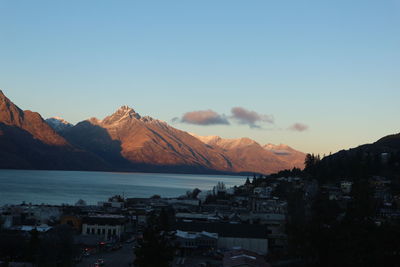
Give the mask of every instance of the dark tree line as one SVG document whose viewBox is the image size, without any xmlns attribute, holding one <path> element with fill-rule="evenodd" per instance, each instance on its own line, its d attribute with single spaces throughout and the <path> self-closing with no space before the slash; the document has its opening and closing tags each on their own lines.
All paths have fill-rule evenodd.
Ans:
<svg viewBox="0 0 400 267">
<path fill-rule="evenodd" d="M 7 262 L 28 262 L 33 264 L 36 266 L 41 266 L 45 267 L 49 266 L 62 267 L 66 267 L 73 266 L 73 261 L 78 252 L 73 242 L 73 230 L 67 225 L 60 225 L 45 233 L 40 233 L 36 230 L 32 230 L 24 235 L 20 233 L 6 230 L 0 231 L 0 258 Z"/>
<path fill-rule="evenodd" d="M 288 206 L 289 220 L 287 224 L 287 230 L 289 241 L 289 254 L 295 258 L 301 258 L 306 266 L 326 266 L 330 267 L 349 266 L 397 266 L 400 261 L 400 222 L 395 220 L 378 225 L 374 220 L 377 205 L 377 201 L 373 198 L 372 190 L 366 181 L 357 181 L 354 185 L 351 194 L 352 199 L 345 208 L 340 207 L 336 200 L 329 200 L 328 195 L 320 191 L 310 204 L 304 198 L 304 194 L 299 190 L 290 190 L 288 197 Z"/>
<path fill-rule="evenodd" d="M 321 183 L 332 182 L 336 182 L 341 179 L 358 180 L 368 178 L 372 176 L 383 176 L 399 182 L 400 177 L 400 151 L 382 152 L 382 150 L 374 151 L 376 150 L 362 149 L 362 148 L 345 151 L 341 151 L 333 155 L 321 159 L 317 156 L 307 154 L 305 161 L 304 175 L 318 179 Z"/>
<path fill-rule="evenodd" d="M 169 211 L 163 208 L 159 214 L 153 213 L 148 220 L 148 225 L 143 232 L 143 239 L 138 240 L 138 246 L 136 247 L 134 252 L 136 257 L 134 262 L 134 266 L 141 267 L 151 267 L 155 266 L 164 267 L 170 267 L 174 256 L 175 248 L 173 226 L 172 227 L 173 219 L 173 214 Z"/>
<path fill-rule="evenodd" d="M 341 152 L 322 158 L 318 155 L 308 154 L 306 157 L 304 170 L 295 169 L 291 170 L 285 170 L 262 179 L 256 179 L 255 184 L 267 184 L 275 178 L 284 177 L 302 177 L 307 184 L 314 180 L 319 186 L 316 194 L 312 197 L 305 194 L 304 189 L 296 188 L 292 183 L 280 181 L 272 195 L 288 201 L 288 221 L 286 225 L 286 231 L 288 235 L 289 251 L 289 258 L 301 259 L 305 266 L 326 266 L 330 267 L 343 266 L 398 266 L 400 261 L 400 219 L 393 218 L 377 224 L 375 220 L 381 201 L 374 198 L 374 192 L 370 185 L 369 181 L 372 176 L 382 176 L 391 180 L 390 190 L 394 194 L 400 194 L 400 151 L 394 149 L 390 150 L 379 149 L 369 146 Z M 353 184 L 349 199 L 346 203 L 328 199 L 330 195 L 320 187 L 324 184 L 336 184 L 343 179 L 350 180 Z M 255 182 L 247 181 L 247 185 Z"/>
</svg>

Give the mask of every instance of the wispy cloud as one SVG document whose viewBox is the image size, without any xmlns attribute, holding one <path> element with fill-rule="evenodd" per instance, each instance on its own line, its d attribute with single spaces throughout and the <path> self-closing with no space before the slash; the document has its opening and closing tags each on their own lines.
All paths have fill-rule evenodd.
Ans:
<svg viewBox="0 0 400 267">
<path fill-rule="evenodd" d="M 194 111 L 188 112 L 183 115 L 181 119 L 177 117 L 173 118 L 172 121 L 175 122 L 179 122 L 192 124 L 199 125 L 229 125 L 230 123 L 226 117 L 225 115 L 218 114 L 218 113 L 212 110 L 201 110 L 199 111 Z"/>
<path fill-rule="evenodd" d="M 287 129 L 294 131 L 302 132 L 308 130 L 309 126 L 301 123 L 295 123 L 292 125 Z"/>
<path fill-rule="evenodd" d="M 274 119 L 272 115 L 261 114 L 254 111 L 251 111 L 246 109 L 242 107 L 235 107 L 231 109 L 232 116 L 231 117 L 236 120 L 239 124 L 245 124 L 249 126 L 251 128 L 260 128 L 262 127 L 258 124 L 261 123 L 274 123 Z"/>
</svg>

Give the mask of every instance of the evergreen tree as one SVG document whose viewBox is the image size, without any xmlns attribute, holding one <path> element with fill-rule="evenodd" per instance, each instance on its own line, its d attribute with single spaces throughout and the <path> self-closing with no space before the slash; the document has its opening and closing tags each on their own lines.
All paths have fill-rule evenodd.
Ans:
<svg viewBox="0 0 400 267">
<path fill-rule="evenodd" d="M 169 230 L 168 215 L 165 210 L 161 212 L 160 216 L 151 215 L 148 222 L 148 227 L 146 227 L 143 233 L 143 239 L 138 240 L 138 245 L 134 251 L 136 258 L 133 264 L 138 267 L 152 267 L 156 266 L 163 267 L 170 267 L 173 259 L 174 255 L 175 248 L 173 244 L 174 235 L 167 230 Z"/>
<path fill-rule="evenodd" d="M 40 241 L 39 236 L 39 232 L 35 229 L 30 232 L 30 238 L 27 251 L 27 260 L 31 263 L 36 263 L 39 250 Z"/>
</svg>

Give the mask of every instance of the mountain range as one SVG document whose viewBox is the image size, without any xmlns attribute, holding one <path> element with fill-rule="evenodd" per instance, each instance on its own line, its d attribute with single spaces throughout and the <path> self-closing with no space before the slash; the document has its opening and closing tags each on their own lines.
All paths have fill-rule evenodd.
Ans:
<svg viewBox="0 0 400 267">
<path fill-rule="evenodd" d="M 0 90 L 0 168 L 52 169 L 73 170 L 145 171 L 166 172 L 205 173 L 260 173 L 265 174 L 295 167 L 303 168 L 305 154 L 285 145 L 261 145 L 255 141 L 248 138 L 226 139 L 216 136 L 199 136 L 177 129 L 162 121 L 146 116 L 142 116 L 133 109 L 124 105 L 111 115 L 103 119 L 91 118 L 73 125 L 59 117 L 55 117 L 45 120 L 36 112 L 22 110 L 12 103 Z"/>
<path fill-rule="evenodd" d="M 91 153 L 73 146 L 48 125 L 38 113 L 27 110 L 23 111 L 13 103 L 0 91 L 0 168 L 5 169 L 60 169 L 83 170 L 93 169 L 98 170 L 107 170 L 111 167 L 99 157 Z"/>
</svg>

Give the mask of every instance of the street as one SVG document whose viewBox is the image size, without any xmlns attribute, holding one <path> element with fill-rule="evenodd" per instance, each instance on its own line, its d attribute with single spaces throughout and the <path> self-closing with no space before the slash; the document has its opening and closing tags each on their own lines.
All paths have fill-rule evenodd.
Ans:
<svg viewBox="0 0 400 267">
<path fill-rule="evenodd" d="M 115 251 L 111 251 L 103 252 L 85 257 L 83 257 L 82 262 L 78 263 L 76 267 L 93 267 L 98 259 L 104 259 L 104 266 L 114 266 L 116 267 L 133 266 L 134 257 L 133 248 L 133 244 L 131 243 L 129 244 L 123 244 L 121 249 Z"/>
</svg>

